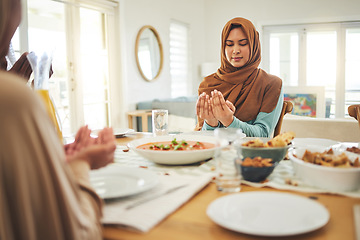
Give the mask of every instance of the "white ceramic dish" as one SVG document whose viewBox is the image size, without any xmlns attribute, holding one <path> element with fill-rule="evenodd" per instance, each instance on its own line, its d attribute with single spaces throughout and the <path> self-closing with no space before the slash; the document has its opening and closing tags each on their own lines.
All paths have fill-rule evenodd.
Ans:
<svg viewBox="0 0 360 240">
<path fill-rule="evenodd" d="M 113 131 L 115 136 L 118 137 L 124 136 L 125 134 L 129 134 L 135 132 L 134 129 L 124 128 L 114 128 Z M 93 130 L 92 133 L 93 135 L 97 136 L 97 135 L 100 130 L 101 129 L 95 129 L 97 130 Z"/>
<path fill-rule="evenodd" d="M 104 199 L 107 199 L 123 197 L 134 195 L 148 190 L 156 186 L 159 182 L 157 175 L 152 171 L 139 168 L 132 168 L 120 166 L 110 165 L 102 169 L 90 171 L 90 181 L 95 190 L 100 197 Z"/>
<path fill-rule="evenodd" d="M 210 204 L 207 209 L 207 214 L 214 222 L 223 227 L 238 232 L 260 236 L 268 236 L 275 237 L 296 235 L 316 230 L 320 228 L 326 224 L 330 217 L 328 210 L 324 206 L 313 200 L 293 194 L 273 192 L 245 192 L 228 195 L 217 199 Z"/>
<path fill-rule="evenodd" d="M 320 147 L 303 147 L 301 148 L 296 148 L 289 151 L 288 155 L 293 165 L 296 175 L 304 182 L 312 186 L 327 190 L 338 192 L 351 191 L 356 190 L 360 188 L 360 168 L 345 168 L 327 167 L 305 162 L 301 159 L 303 156 L 306 149 L 312 152 L 323 152 L 328 148 Z M 350 160 L 355 160 L 359 155 L 351 153 L 345 151 Z M 344 151 L 340 150 L 334 149 L 334 154 L 339 154 Z"/>
<path fill-rule="evenodd" d="M 334 140 L 319 138 L 294 138 L 292 141 L 293 146 L 296 147 L 327 147 L 336 146 L 334 147 L 340 146 L 340 142 L 334 141 Z"/>
<path fill-rule="evenodd" d="M 214 136 L 194 135 L 190 135 L 181 134 L 177 135 L 173 135 L 145 138 L 139 139 L 132 141 L 128 144 L 129 148 L 133 151 L 147 159 L 156 163 L 170 165 L 183 165 L 190 164 L 198 162 L 209 159 L 213 157 L 215 152 L 215 148 L 201 150 L 185 151 L 159 151 L 139 149 L 137 147 L 140 145 L 152 142 L 171 141 L 175 138 L 179 141 L 183 140 L 188 141 L 196 141 L 212 143 L 216 144 L 216 140 Z"/>
</svg>

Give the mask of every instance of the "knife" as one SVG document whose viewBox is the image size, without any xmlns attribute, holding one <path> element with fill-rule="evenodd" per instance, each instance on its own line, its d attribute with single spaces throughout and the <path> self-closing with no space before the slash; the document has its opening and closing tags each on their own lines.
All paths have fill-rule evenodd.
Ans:
<svg viewBox="0 0 360 240">
<path fill-rule="evenodd" d="M 169 189 L 164 192 L 158 193 L 160 194 L 155 194 L 145 198 L 141 199 L 140 200 L 133 203 L 125 207 L 126 210 L 128 210 L 138 206 L 142 204 L 157 198 L 161 196 L 163 196 L 171 193 L 188 185 L 179 185 L 181 186 L 174 187 Z"/>
<path fill-rule="evenodd" d="M 355 231 L 355 238 L 356 240 L 360 240 L 360 205 L 354 205 L 353 209 L 354 213 L 354 217 Z"/>
</svg>

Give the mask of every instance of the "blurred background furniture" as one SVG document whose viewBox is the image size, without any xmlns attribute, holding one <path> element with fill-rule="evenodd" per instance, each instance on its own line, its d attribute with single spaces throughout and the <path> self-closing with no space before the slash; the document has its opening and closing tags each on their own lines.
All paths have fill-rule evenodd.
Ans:
<svg viewBox="0 0 360 240">
<path fill-rule="evenodd" d="M 359 128 L 360 126 L 360 105 L 351 105 L 348 107 L 348 111 L 349 115 L 357 120 L 359 124 Z"/>
<path fill-rule="evenodd" d="M 140 118 L 141 124 L 141 130 L 139 130 L 139 127 L 136 128 L 137 131 L 140 131 L 148 132 L 148 124 L 149 120 L 151 125 L 151 122 L 152 110 L 146 109 L 148 110 L 137 110 L 129 112 L 127 112 L 128 120 L 128 125 L 130 129 L 134 129 L 133 123 L 134 121 L 134 119 Z"/>
<path fill-rule="evenodd" d="M 338 141 L 347 142 L 360 142 L 360 129 L 358 126 L 358 122 L 353 118 L 334 119 L 324 118 L 316 118 L 301 116 L 290 114 L 285 114 L 282 125 L 282 132 L 294 131 L 297 138 L 317 138 L 330 139 Z"/>
<path fill-rule="evenodd" d="M 284 100 L 283 105 L 283 106 L 278 122 L 276 126 L 275 125 L 274 133 L 273 137 L 274 137 L 280 134 L 281 129 L 284 116 L 288 113 L 291 113 L 293 109 L 293 105 L 290 101 Z"/>
</svg>

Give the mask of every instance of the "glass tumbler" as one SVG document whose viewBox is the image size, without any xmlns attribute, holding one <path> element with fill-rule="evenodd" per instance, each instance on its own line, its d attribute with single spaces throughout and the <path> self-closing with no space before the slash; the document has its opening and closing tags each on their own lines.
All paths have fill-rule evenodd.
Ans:
<svg viewBox="0 0 360 240">
<path fill-rule="evenodd" d="M 153 135 L 156 136 L 167 135 L 168 133 L 168 110 L 160 109 L 155 109 L 157 110 L 152 110 L 152 125 Z"/>
<path fill-rule="evenodd" d="M 216 138 L 216 145 L 217 149 L 215 152 L 216 171 L 217 175 L 216 180 L 217 190 L 224 192 L 239 192 L 241 189 L 241 174 L 240 169 L 236 163 L 236 160 L 239 158 L 236 150 L 235 146 L 243 136 L 241 129 L 229 128 L 218 128 L 214 130 L 214 134 Z"/>
</svg>

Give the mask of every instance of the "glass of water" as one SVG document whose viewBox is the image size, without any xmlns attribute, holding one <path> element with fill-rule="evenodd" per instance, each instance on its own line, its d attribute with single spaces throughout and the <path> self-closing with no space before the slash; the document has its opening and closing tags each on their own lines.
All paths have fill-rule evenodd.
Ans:
<svg viewBox="0 0 360 240">
<path fill-rule="evenodd" d="M 152 127 L 154 136 L 168 135 L 168 110 L 160 109 L 155 109 L 157 110 L 152 110 Z"/>
<path fill-rule="evenodd" d="M 243 136 L 241 129 L 231 128 L 217 128 L 214 132 L 216 139 L 217 150 L 215 152 L 215 159 L 217 176 L 216 179 L 217 190 L 224 192 L 239 192 L 241 188 L 241 175 L 240 170 L 236 162 L 238 155 L 235 146 L 238 142 Z"/>
</svg>

